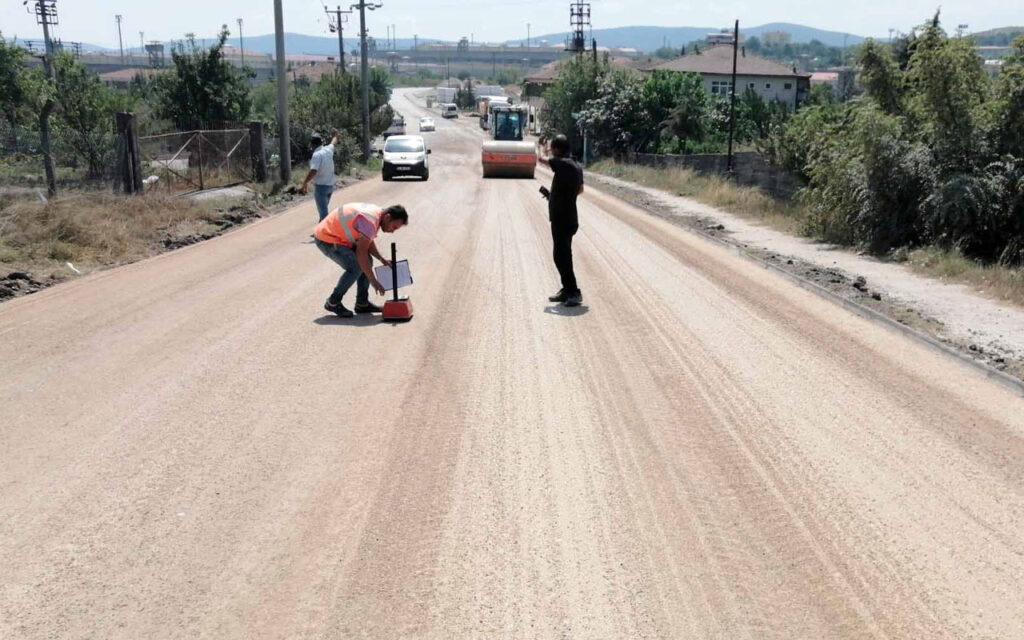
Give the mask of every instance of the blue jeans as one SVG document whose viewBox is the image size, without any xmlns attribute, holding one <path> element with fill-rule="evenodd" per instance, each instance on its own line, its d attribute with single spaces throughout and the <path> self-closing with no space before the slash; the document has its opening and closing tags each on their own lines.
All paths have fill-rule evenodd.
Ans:
<svg viewBox="0 0 1024 640">
<path fill-rule="evenodd" d="M 343 245 L 331 244 L 316 238 L 315 244 L 323 254 L 345 270 L 331 295 L 329 300 L 340 302 L 345 293 L 349 290 L 354 283 L 358 282 L 356 300 L 356 305 L 364 305 L 368 303 L 369 281 L 360 267 L 354 250 Z M 371 255 L 370 260 L 372 264 L 373 259 Z"/>
<path fill-rule="evenodd" d="M 319 214 L 319 220 L 323 220 L 327 216 L 329 203 L 332 194 L 334 189 L 334 185 L 324 185 L 314 184 L 314 198 Z"/>
</svg>

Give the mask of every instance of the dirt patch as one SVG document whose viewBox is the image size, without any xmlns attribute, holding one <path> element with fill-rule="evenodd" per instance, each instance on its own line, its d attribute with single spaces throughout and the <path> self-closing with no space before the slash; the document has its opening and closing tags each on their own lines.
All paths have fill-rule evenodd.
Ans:
<svg viewBox="0 0 1024 640">
<path fill-rule="evenodd" d="M 675 224 L 718 239 L 786 271 L 812 282 L 834 294 L 868 308 L 932 337 L 965 355 L 1016 377 L 1024 379 L 1024 348 L 1017 344 L 1014 336 L 1003 334 L 1003 326 L 965 326 L 961 318 L 952 327 L 948 317 L 929 308 L 927 301 L 907 295 L 905 291 L 895 290 L 886 283 L 874 281 L 867 275 L 745 241 L 727 227 L 712 208 L 696 203 L 684 210 L 674 203 L 682 198 L 667 193 L 663 195 L 648 188 L 626 184 L 623 180 L 592 173 L 588 177 L 599 184 L 602 189 Z M 969 307 L 972 303 L 971 294 L 965 292 L 961 304 Z M 992 304 L 989 300 L 979 299 L 976 304 Z M 702 209 L 710 214 L 701 215 Z M 895 268 L 899 265 L 884 265 Z"/>
<path fill-rule="evenodd" d="M 125 264 L 208 240 L 254 220 L 278 214 L 313 196 L 300 194 L 296 183 L 281 188 L 277 186 L 256 187 L 249 198 L 230 197 L 199 200 L 154 194 L 131 198 L 103 192 L 71 192 L 50 203 L 40 203 L 33 192 L 0 194 L 0 302 L 32 293 L 80 275 Z M 355 166 L 350 174 L 338 176 L 335 189 L 342 189 L 378 174 L 372 167 Z"/>
</svg>

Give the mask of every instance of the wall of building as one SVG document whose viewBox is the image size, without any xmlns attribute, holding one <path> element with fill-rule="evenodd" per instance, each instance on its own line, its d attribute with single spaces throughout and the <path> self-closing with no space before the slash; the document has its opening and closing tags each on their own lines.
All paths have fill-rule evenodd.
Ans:
<svg viewBox="0 0 1024 640">
<path fill-rule="evenodd" d="M 750 86 L 764 101 L 779 101 L 793 108 L 797 105 L 799 80 L 794 76 L 781 76 L 777 77 L 761 76 L 751 76 L 737 75 L 737 96 L 741 96 Z M 717 84 L 721 88 L 723 83 L 728 83 L 732 80 L 730 75 L 701 74 L 707 91 L 711 95 L 715 93 L 714 89 Z M 723 95 L 728 96 L 728 91 Z"/>
<path fill-rule="evenodd" d="M 781 168 L 767 164 L 758 152 L 741 152 L 734 154 L 734 175 L 738 185 L 757 187 L 775 197 L 785 199 L 793 198 L 804 185 L 800 178 Z M 630 159 L 637 164 L 659 167 L 683 167 L 691 169 L 701 175 L 716 175 L 723 176 L 728 174 L 728 154 L 691 154 L 687 155 L 667 154 L 633 154 Z"/>
</svg>

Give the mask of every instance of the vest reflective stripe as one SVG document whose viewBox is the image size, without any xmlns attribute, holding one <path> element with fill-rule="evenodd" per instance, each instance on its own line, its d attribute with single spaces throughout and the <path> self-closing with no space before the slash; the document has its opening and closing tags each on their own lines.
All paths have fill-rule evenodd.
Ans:
<svg viewBox="0 0 1024 640">
<path fill-rule="evenodd" d="M 358 216 L 362 215 L 373 223 L 375 227 L 379 229 L 379 221 L 382 210 L 375 205 L 363 203 L 349 203 L 331 212 L 314 228 L 314 235 L 322 241 L 332 244 L 340 244 L 345 246 L 354 247 L 359 234 L 355 228 L 355 221 Z"/>
</svg>

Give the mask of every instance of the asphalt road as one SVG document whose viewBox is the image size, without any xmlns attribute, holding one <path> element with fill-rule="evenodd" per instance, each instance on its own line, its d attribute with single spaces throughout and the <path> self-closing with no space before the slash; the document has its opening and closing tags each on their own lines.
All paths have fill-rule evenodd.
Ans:
<svg viewBox="0 0 1024 640">
<path fill-rule="evenodd" d="M 210 241 L 0 305 L 0 638 L 1023 638 L 1024 629 L 1024 414 L 1021 400 L 970 370 L 835 306 L 716 246 L 591 188 L 582 200 L 575 256 L 587 306 L 570 313 L 545 301 L 558 288 L 539 181 L 480 179 L 476 120 L 437 120 L 430 182 L 363 182 L 335 194 L 333 204 L 355 200 L 408 206 L 412 225 L 391 237 L 413 266 L 415 318 L 403 326 L 329 318 L 321 308 L 338 270 L 308 242 L 316 214 L 312 202 Z M 409 118 L 422 112 L 400 91 L 395 102 Z"/>
</svg>

